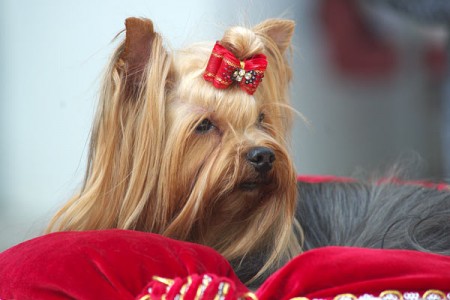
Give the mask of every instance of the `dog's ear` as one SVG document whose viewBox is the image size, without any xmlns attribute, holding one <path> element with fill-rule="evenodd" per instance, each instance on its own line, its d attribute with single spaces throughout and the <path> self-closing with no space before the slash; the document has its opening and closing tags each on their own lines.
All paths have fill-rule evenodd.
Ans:
<svg viewBox="0 0 450 300">
<path fill-rule="evenodd" d="M 125 83 L 128 96 L 138 91 L 141 83 L 144 70 L 145 70 L 152 52 L 152 45 L 154 41 L 159 35 L 154 31 L 154 27 L 152 21 L 148 19 L 131 17 L 126 19 L 125 23 L 126 31 L 126 36 L 123 50 L 119 58 L 118 65 L 125 77 Z"/>
<path fill-rule="evenodd" d="M 257 33 L 263 34 L 271 38 L 275 43 L 278 47 L 281 53 L 284 53 L 289 46 L 294 32 L 295 26 L 295 22 L 291 20 L 281 19 L 269 19 L 257 25 L 252 29 Z"/>
</svg>

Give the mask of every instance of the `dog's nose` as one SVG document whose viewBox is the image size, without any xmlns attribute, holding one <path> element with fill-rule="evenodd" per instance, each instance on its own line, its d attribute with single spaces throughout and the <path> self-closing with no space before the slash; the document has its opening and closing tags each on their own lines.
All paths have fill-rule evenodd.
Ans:
<svg viewBox="0 0 450 300">
<path fill-rule="evenodd" d="M 261 173 L 265 173 L 271 170 L 275 159 L 275 153 L 270 148 L 264 147 L 253 147 L 255 148 L 251 148 L 247 154 L 247 159 L 250 164 L 254 167 L 257 172 Z"/>
</svg>

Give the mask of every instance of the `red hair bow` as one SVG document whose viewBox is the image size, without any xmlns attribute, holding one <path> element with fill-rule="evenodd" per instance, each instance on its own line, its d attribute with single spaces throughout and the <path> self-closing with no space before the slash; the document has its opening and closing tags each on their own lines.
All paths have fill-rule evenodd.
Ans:
<svg viewBox="0 0 450 300">
<path fill-rule="evenodd" d="M 228 88 L 233 82 L 237 82 L 244 91 L 251 95 L 253 94 L 264 76 L 264 72 L 267 66 L 267 60 L 265 55 L 261 54 L 254 55 L 252 58 L 242 61 L 235 57 L 228 49 L 216 42 L 209 60 L 203 77 L 207 81 L 212 82 L 215 87 L 221 89 Z"/>
</svg>

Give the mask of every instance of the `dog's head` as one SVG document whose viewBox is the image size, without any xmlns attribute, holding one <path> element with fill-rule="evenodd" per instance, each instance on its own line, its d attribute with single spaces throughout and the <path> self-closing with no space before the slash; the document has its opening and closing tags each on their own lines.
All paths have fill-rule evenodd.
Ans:
<svg viewBox="0 0 450 300">
<path fill-rule="evenodd" d="M 291 113 L 288 102 L 288 85 L 291 78 L 291 70 L 284 54 L 289 47 L 294 27 L 293 21 L 283 20 L 268 20 L 251 29 L 236 27 L 228 29 L 219 43 L 240 62 L 261 54 L 266 57 L 267 65 L 262 82 L 249 94 L 236 82 L 221 90 L 203 77 L 214 45 L 210 43 L 198 44 L 170 54 L 165 48 L 161 36 L 155 32 L 151 20 L 131 18 L 126 20 L 126 37 L 114 54 L 106 74 L 96 120 L 93 128 L 88 170 L 83 189 L 54 218 L 49 230 L 119 228 L 156 232 L 170 237 L 201 243 L 214 247 L 229 259 L 239 258 L 257 249 L 268 251 L 268 262 L 272 263 L 298 250 L 298 244 L 292 233 L 296 191 L 295 173 L 286 148 L 291 124 Z"/>
</svg>

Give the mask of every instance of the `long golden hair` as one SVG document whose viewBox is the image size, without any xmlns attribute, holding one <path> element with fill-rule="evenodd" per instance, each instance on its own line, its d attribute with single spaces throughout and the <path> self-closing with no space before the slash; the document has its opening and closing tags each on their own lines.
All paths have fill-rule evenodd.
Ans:
<svg viewBox="0 0 450 300">
<path fill-rule="evenodd" d="M 216 89 L 202 78 L 213 44 L 209 43 L 198 44 L 170 54 L 164 47 L 162 37 L 154 31 L 150 20 L 131 18 L 126 20 L 126 37 L 113 54 L 105 75 L 91 139 L 87 172 L 82 189 L 59 210 L 50 222 L 47 231 L 80 230 L 118 228 L 158 233 L 169 237 L 201 243 L 215 248 L 230 260 L 241 258 L 250 253 L 261 250 L 267 252 L 267 260 L 258 275 L 292 257 L 300 251 L 299 240 L 294 233 L 296 225 L 294 214 L 297 193 L 295 172 L 287 150 L 291 121 L 288 93 L 288 85 L 292 75 L 286 55 L 294 29 L 294 22 L 286 20 L 268 20 L 252 28 L 234 27 L 227 30 L 220 42 L 242 60 L 261 52 L 267 56 L 268 64 L 264 79 L 253 96 L 246 94 L 236 86 L 223 90 Z M 256 190 L 246 191 L 239 188 L 241 182 L 255 179 L 257 175 L 245 161 L 245 152 L 254 145 L 268 147 L 274 151 L 276 160 L 268 182 Z M 205 118 L 215 124 L 209 132 L 200 134 L 195 129 Z"/>
</svg>

